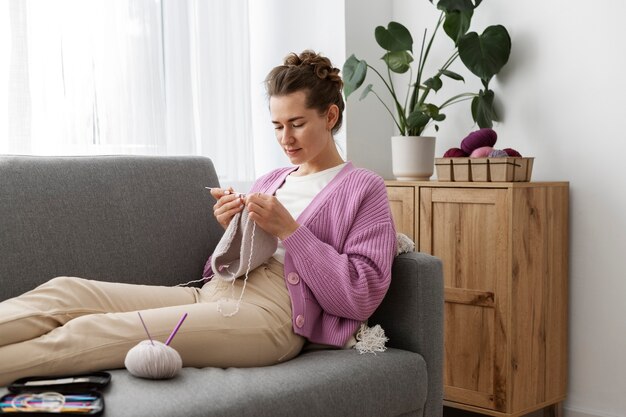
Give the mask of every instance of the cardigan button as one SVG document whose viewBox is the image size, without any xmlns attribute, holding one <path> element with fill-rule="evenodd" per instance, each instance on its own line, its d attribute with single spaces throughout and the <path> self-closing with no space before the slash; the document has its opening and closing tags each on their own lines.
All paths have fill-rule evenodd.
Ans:
<svg viewBox="0 0 626 417">
<path fill-rule="evenodd" d="M 290 284 L 294 285 L 298 284 L 300 279 L 298 274 L 294 272 L 290 272 L 287 276 L 287 280 Z"/>
<path fill-rule="evenodd" d="M 302 328 L 304 324 L 305 320 L 304 316 L 302 315 L 298 315 L 296 318 L 295 322 L 297 327 L 300 328 Z"/>
</svg>

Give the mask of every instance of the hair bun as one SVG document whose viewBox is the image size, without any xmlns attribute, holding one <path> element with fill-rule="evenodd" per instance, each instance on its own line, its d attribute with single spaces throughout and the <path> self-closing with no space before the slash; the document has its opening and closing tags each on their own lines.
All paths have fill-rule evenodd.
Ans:
<svg viewBox="0 0 626 417">
<path fill-rule="evenodd" d="M 337 84 L 340 90 L 343 86 L 343 82 L 339 74 L 340 70 L 333 67 L 331 61 L 327 58 L 310 50 L 306 50 L 299 54 L 291 53 L 284 60 L 284 65 L 289 66 L 302 66 L 307 65 L 311 66 L 316 76 L 321 79 L 327 79 L 332 82 Z"/>
<path fill-rule="evenodd" d="M 338 84 L 338 88 L 341 90 L 343 86 L 343 81 L 340 75 L 339 76 L 340 70 L 337 68 L 331 68 L 327 76 L 328 79 L 333 82 L 337 84 Z"/>
<path fill-rule="evenodd" d="M 300 57 L 296 54 L 292 52 L 284 58 L 284 65 L 289 66 L 298 66 L 302 64 Z"/>
</svg>

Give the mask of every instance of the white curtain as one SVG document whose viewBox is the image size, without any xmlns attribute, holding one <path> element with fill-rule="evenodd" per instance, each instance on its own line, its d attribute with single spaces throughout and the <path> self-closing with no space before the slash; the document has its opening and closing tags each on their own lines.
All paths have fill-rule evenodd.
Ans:
<svg viewBox="0 0 626 417">
<path fill-rule="evenodd" d="M 164 33 L 166 57 L 165 80 L 168 109 L 168 146 L 178 153 L 194 153 L 211 156 L 214 162 L 222 184 L 237 186 L 242 182 L 241 191 L 254 179 L 253 139 L 251 118 L 248 0 L 163 0 Z"/>
<path fill-rule="evenodd" d="M 247 0 L 8 0 L 0 4 L 0 153 L 48 155 L 112 154 L 189 155 L 205 155 L 212 158 L 223 182 L 250 181 L 254 175 L 252 151 Z"/>
</svg>

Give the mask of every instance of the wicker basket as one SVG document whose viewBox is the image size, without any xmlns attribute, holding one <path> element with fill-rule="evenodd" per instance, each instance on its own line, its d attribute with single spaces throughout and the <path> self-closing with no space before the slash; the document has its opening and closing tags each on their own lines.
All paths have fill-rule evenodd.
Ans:
<svg viewBox="0 0 626 417">
<path fill-rule="evenodd" d="M 496 158 L 436 158 L 435 163 L 437 175 L 439 181 L 471 182 L 517 182 L 530 181 L 534 157 L 498 157 Z"/>
</svg>

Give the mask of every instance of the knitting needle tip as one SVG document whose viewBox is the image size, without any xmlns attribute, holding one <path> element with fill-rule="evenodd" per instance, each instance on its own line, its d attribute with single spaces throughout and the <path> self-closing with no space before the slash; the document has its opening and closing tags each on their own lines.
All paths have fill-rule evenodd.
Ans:
<svg viewBox="0 0 626 417">
<path fill-rule="evenodd" d="M 228 190 L 223 190 L 224 195 L 227 195 L 234 194 L 241 197 L 245 197 L 246 194 Z M 218 187 L 204 187 L 204 188 L 209 190 L 210 191 Z"/>
<path fill-rule="evenodd" d="M 138 311 L 137 313 L 140 319 L 146 333 L 152 345 L 154 345 L 153 339 L 152 338 L 142 317 L 140 312 Z"/>
<path fill-rule="evenodd" d="M 169 346 L 170 343 L 175 336 L 182 324 L 186 318 L 188 314 L 189 313 L 184 313 L 184 314 L 179 321 L 170 335 L 165 343 L 165 345 Z"/>
</svg>

